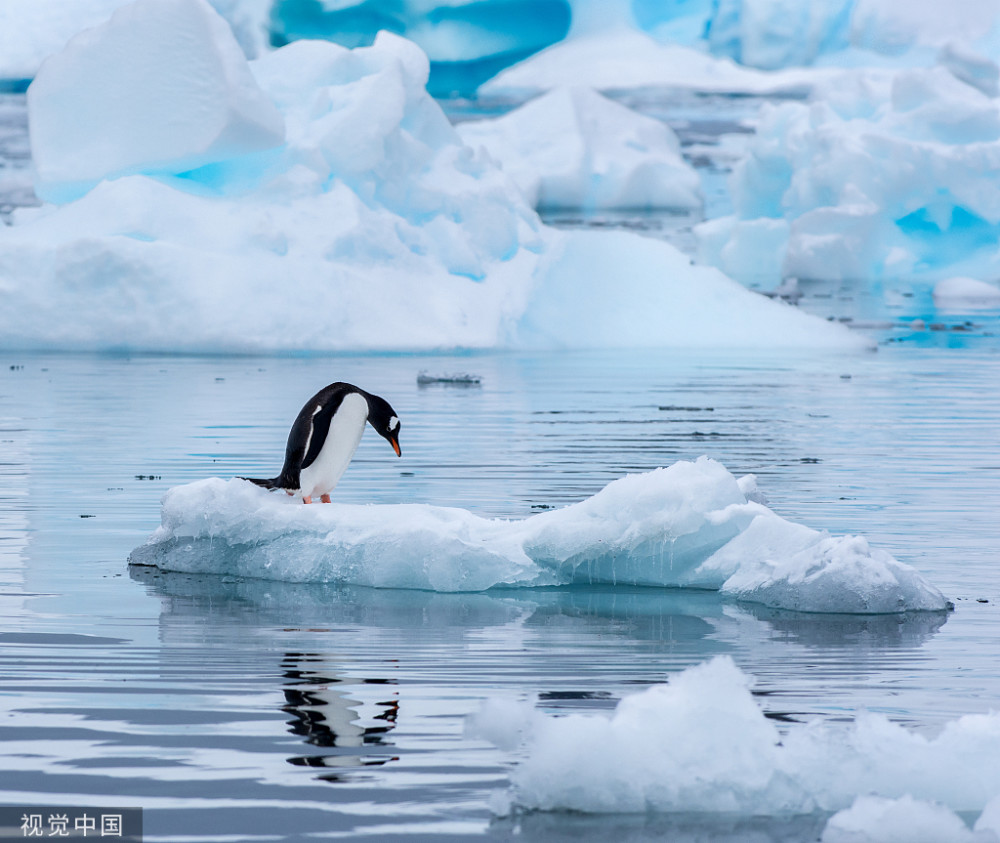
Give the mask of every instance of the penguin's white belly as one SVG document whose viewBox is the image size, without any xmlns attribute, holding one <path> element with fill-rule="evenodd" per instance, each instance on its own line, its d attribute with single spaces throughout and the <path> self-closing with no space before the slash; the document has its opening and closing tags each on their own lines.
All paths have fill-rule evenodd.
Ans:
<svg viewBox="0 0 1000 843">
<path fill-rule="evenodd" d="M 327 436 L 315 461 L 300 471 L 300 492 L 305 497 L 327 494 L 335 487 L 353 457 L 363 434 L 368 415 L 368 403 L 364 397 L 355 392 L 346 396 L 333 416 Z"/>
</svg>

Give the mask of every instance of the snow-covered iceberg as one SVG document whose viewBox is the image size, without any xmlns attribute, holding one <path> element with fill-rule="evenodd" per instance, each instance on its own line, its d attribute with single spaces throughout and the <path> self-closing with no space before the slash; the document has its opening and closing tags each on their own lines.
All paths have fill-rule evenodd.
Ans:
<svg viewBox="0 0 1000 843">
<path fill-rule="evenodd" d="M 808 280 L 863 282 L 903 279 L 928 283 L 959 275 L 990 280 L 1000 276 L 1000 104 L 975 85 L 956 77 L 954 69 L 941 65 L 933 68 L 861 75 L 818 90 L 810 103 L 788 103 L 765 109 L 745 158 L 735 167 L 730 185 L 736 215 L 703 223 L 698 229 L 702 259 L 743 281 L 775 285 L 785 276 Z"/>
<path fill-rule="evenodd" d="M 480 83 L 504 67 L 563 38 L 569 29 L 572 11 L 568 0 L 400 0 L 385 2 L 363 2 L 359 0 L 313 3 L 296 0 L 272 0 L 269 22 L 272 43 L 282 44 L 301 39 L 324 39 L 352 47 L 369 45 L 380 30 L 391 31 L 417 43 L 428 55 L 431 62 L 430 88 L 436 95 L 469 94 Z"/>
<path fill-rule="evenodd" d="M 416 504 L 376 505 L 304 505 L 284 495 L 270 494 L 244 480 L 211 478 L 171 489 L 164 497 L 161 527 L 130 556 L 131 563 L 190 573 L 211 573 L 300 582 L 338 582 L 356 585 L 450 591 L 478 591 L 496 587 L 533 587 L 575 583 L 706 588 L 772 607 L 812 612 L 881 614 L 913 610 L 944 611 L 949 604 L 917 571 L 855 537 L 835 537 L 788 522 L 755 500 L 753 477 L 738 480 L 719 463 L 705 457 L 644 474 L 624 476 L 585 501 L 518 521 L 485 519 L 463 509 Z"/>
<path fill-rule="evenodd" d="M 611 717 L 595 714 L 546 715 L 523 701 L 492 699 L 470 718 L 467 731 L 508 750 L 520 746 L 519 761 L 511 773 L 511 807 L 532 810 L 568 810 L 591 813 L 660 812 L 704 812 L 773 817 L 843 810 L 830 820 L 823 841 L 870 840 L 847 835 L 860 819 L 869 819 L 859 831 L 876 831 L 886 807 L 913 808 L 916 815 L 936 814 L 934 828 L 957 828 L 952 811 L 983 812 L 981 830 L 993 834 L 1000 797 L 1000 713 L 967 715 L 947 723 L 936 737 L 914 732 L 877 713 L 861 713 L 851 725 L 815 722 L 781 729 L 763 713 L 751 693 L 751 680 L 726 655 L 673 676 L 670 682 L 621 699 Z M 956 840 L 903 834 L 874 840 Z M 943 810 L 930 810 L 927 801 L 939 802 Z"/>
<path fill-rule="evenodd" d="M 558 88 L 499 118 L 464 122 L 457 127 L 462 140 L 471 147 L 483 146 L 513 179 L 534 208 L 631 209 L 658 208 L 687 209 L 702 207 L 700 180 L 696 172 L 681 156 L 678 136 L 664 123 L 637 113 L 586 87 Z"/>
<path fill-rule="evenodd" d="M 826 0 L 809 3 L 788 3 L 781 0 L 716 0 L 705 24 L 705 39 L 712 54 L 729 57 L 743 65 L 764 69 L 821 64 L 847 66 L 917 66 L 933 63 L 938 50 L 958 47 L 964 50 L 973 49 L 992 54 L 996 53 L 1000 9 L 995 2 L 961 2 L 946 5 L 928 0 L 915 0 L 904 5 L 892 0 Z"/>
<path fill-rule="evenodd" d="M 663 44 L 647 34 L 627 26 L 614 26 L 606 31 L 588 31 L 560 42 L 502 71 L 479 87 L 480 95 L 520 97 L 563 86 L 582 85 L 599 90 L 663 87 L 700 91 L 751 94 L 779 94 L 807 92 L 818 78 L 839 74 L 835 69 L 792 69 L 770 72 L 740 66 L 729 58 L 713 56 L 694 46 L 674 43 Z"/>
<path fill-rule="evenodd" d="M 352 50 L 321 41 L 299 41 L 247 64 L 229 32 L 204 0 L 139 0 L 96 29 L 80 35 L 49 63 L 29 93 L 29 116 L 42 193 L 66 203 L 18 209 L 0 230 L 0 342 L 4 347 L 213 351 L 415 350 L 446 347 L 703 345 L 860 348 L 867 343 L 847 330 L 747 292 L 715 269 L 693 267 L 674 247 L 628 235 L 568 234 L 545 227 L 511 180 L 484 152 L 466 146 L 426 89 L 427 57 L 411 42 L 383 32 L 371 47 Z M 115 111 L 114 132 L 106 131 L 106 111 L 131 102 L 134 108 Z M 169 63 L 157 35 L 160 29 L 173 48 Z M 176 72 L 175 66 L 200 69 L 194 76 Z M 194 119 L 192 97 L 205 119 Z"/>
<path fill-rule="evenodd" d="M 181 173 L 283 145 L 285 132 L 282 115 L 253 79 L 250 68 L 227 23 L 202 0 L 147 0 L 118 9 L 107 24 L 79 33 L 62 51 L 45 62 L 28 91 L 36 195 L 45 200 L 64 202 L 84 194 L 101 180 L 138 172 Z M 117 76 L 128 67 L 128 85 L 121 85 Z"/>
<path fill-rule="evenodd" d="M 753 94 L 806 91 L 822 80 L 841 76 L 844 69 L 890 67 L 901 68 L 926 67 L 947 56 L 973 57 L 973 64 L 1000 53 L 1000 9 L 994 1 L 944 4 L 923 0 L 902 4 L 889 0 L 831 0 L 794 4 L 784 0 L 691 0 L 664 3 L 646 0 L 596 2 L 574 0 L 569 36 L 501 72 L 481 86 L 480 93 L 518 95 L 569 84 L 582 84 L 602 90 L 651 86 Z"/>
<path fill-rule="evenodd" d="M 13 82 L 26 83 L 34 77 L 45 60 L 63 49 L 69 40 L 85 30 L 101 25 L 118 9 L 133 0 L 5 0 L 0 5 L 0 89 Z M 267 21 L 272 0 L 209 0 L 217 12 L 225 18 L 246 55 L 252 58 L 264 53 L 269 38 Z"/>
</svg>

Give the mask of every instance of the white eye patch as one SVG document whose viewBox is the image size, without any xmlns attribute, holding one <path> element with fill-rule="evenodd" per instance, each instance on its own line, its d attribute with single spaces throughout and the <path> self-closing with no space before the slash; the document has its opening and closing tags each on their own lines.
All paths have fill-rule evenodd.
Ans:
<svg viewBox="0 0 1000 843">
<path fill-rule="evenodd" d="M 388 425 L 388 430 L 393 431 L 399 427 L 400 423 L 399 419 L 394 416 L 390 418 Z"/>
</svg>

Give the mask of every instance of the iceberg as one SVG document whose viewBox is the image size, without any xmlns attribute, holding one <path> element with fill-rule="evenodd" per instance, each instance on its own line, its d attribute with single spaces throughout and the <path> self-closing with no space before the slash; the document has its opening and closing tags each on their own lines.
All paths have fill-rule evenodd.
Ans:
<svg viewBox="0 0 1000 843">
<path fill-rule="evenodd" d="M 709 92 L 748 94 L 803 94 L 809 91 L 817 79 L 839 75 L 842 71 L 831 69 L 792 69 L 770 72 L 739 66 L 729 58 L 712 56 L 694 46 L 674 43 L 662 44 L 646 33 L 620 25 L 604 32 L 587 32 L 557 43 L 502 71 L 479 87 L 478 93 L 483 96 L 522 98 L 560 87 L 580 85 L 603 91 L 660 87 Z"/>
<path fill-rule="evenodd" d="M 371 47 L 349 49 L 322 41 L 298 41 L 250 62 L 241 57 L 234 36 L 204 0 L 139 0 L 96 29 L 80 35 L 48 64 L 29 92 L 31 133 L 47 205 L 17 209 L 0 231 L 0 344 L 5 347 L 213 352 L 419 350 L 449 348 L 729 345 L 858 349 L 869 343 L 843 328 L 748 292 L 716 270 L 695 267 L 674 247 L 630 235 L 600 237 L 601 232 L 563 232 L 545 227 L 516 186 L 484 151 L 466 146 L 426 90 L 429 60 L 413 42 L 382 32 Z M 153 93 L 163 90 L 196 98 L 207 116 L 196 121 L 185 100 L 174 109 Z M 113 133 L 90 116 L 118 101 L 136 106 L 117 115 Z M 167 66 L 159 29 L 175 48 Z M 195 76 L 175 72 L 176 66 L 200 69 Z M 97 87 L 76 84 L 78 78 L 101 82 Z"/>
<path fill-rule="evenodd" d="M 130 563 L 186 573 L 209 573 L 297 582 L 330 582 L 384 588 L 407 588 L 446 592 L 564 585 L 576 583 L 713 589 L 735 599 L 808 612 L 873 614 L 947 610 L 949 602 L 913 569 L 855 537 L 834 537 L 786 521 L 753 498 L 757 497 L 752 476 L 738 480 L 719 463 L 704 457 L 644 474 L 623 476 L 583 502 L 516 521 L 483 518 L 463 509 L 416 504 L 368 505 L 333 504 L 305 506 L 283 495 L 272 495 L 244 480 L 211 478 L 171 489 L 163 499 L 161 525 L 130 557 Z"/>
<path fill-rule="evenodd" d="M 390 31 L 415 42 L 428 54 L 431 64 L 429 87 L 435 95 L 469 94 L 480 83 L 504 67 L 563 38 L 570 27 L 571 7 L 566 0 L 455 0 L 395 0 L 391 2 L 304 2 L 300 0 L 274 0 L 269 19 L 272 44 L 283 45 L 299 39 L 325 39 L 350 47 L 371 45 L 380 30 Z"/>
<path fill-rule="evenodd" d="M 886 280 L 930 285 L 957 275 L 992 279 L 1000 276 L 1000 184 L 1000 105 L 942 65 L 927 69 L 869 73 L 853 77 L 853 83 L 818 88 L 811 102 L 766 107 L 745 156 L 732 172 L 731 187 L 735 215 L 699 225 L 700 258 L 745 282 L 776 285 L 784 278 L 869 284 Z"/>
<path fill-rule="evenodd" d="M 15 88 L 28 84 L 48 57 L 59 53 L 71 38 L 86 30 L 104 24 L 115 11 L 134 0 L 74 0 L 68 3 L 63 0 L 5 0 L 0 6 L 0 90 L 13 83 Z M 252 59 L 266 51 L 269 38 L 267 22 L 272 0 L 209 0 L 216 11 L 226 19 L 245 54 Z"/>
<path fill-rule="evenodd" d="M 31 151 L 36 175 L 35 192 L 43 200 L 62 202 L 81 196 L 103 179 L 138 172 L 183 172 L 284 144 L 284 120 L 273 103 L 259 88 L 227 23 L 203 0 L 146 0 L 119 8 L 106 23 L 75 36 L 61 52 L 47 59 L 28 90 Z M 127 66 L 129 83 L 121 86 L 118 76 Z"/>
<path fill-rule="evenodd" d="M 499 118 L 465 122 L 457 127 L 460 136 L 469 147 L 483 147 L 495 159 L 536 209 L 574 208 L 589 209 L 700 209 L 702 202 L 700 179 L 692 167 L 681 157 L 679 138 L 665 123 L 639 114 L 585 87 L 558 88 Z"/>
<path fill-rule="evenodd" d="M 751 692 L 752 680 L 724 655 L 676 674 L 669 682 L 622 698 L 611 716 L 575 713 L 554 718 L 521 701 L 491 699 L 467 722 L 467 732 L 507 749 L 518 747 L 518 761 L 511 774 L 510 809 L 593 813 L 671 812 L 720 813 L 748 816 L 787 816 L 836 811 L 821 838 L 828 843 L 839 841 L 963 840 L 967 837 L 894 834 L 884 820 L 899 820 L 895 830 L 914 829 L 918 817 L 939 831 L 954 832 L 965 825 L 952 811 L 982 812 L 980 829 L 992 841 L 1000 789 L 1000 713 L 966 715 L 950 722 L 934 737 L 914 732 L 878 713 L 861 712 L 850 725 L 817 721 L 781 729 L 764 715 Z"/>
</svg>

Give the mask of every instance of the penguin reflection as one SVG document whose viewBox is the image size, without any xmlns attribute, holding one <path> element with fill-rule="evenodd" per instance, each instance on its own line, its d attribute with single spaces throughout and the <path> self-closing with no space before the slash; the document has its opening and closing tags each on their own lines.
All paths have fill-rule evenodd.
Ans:
<svg viewBox="0 0 1000 843">
<path fill-rule="evenodd" d="M 399 704 L 393 681 L 385 679 L 359 679 L 336 674 L 321 654 L 286 652 L 282 665 L 285 684 L 283 689 L 286 703 L 281 709 L 291 716 L 287 726 L 292 734 L 302 737 L 307 744 L 327 751 L 314 754 L 291 757 L 288 761 L 292 765 L 339 769 L 379 766 L 396 759 L 378 748 L 392 746 L 385 736 L 395 727 Z M 372 701 L 368 686 L 386 686 L 385 701 Z M 345 777 L 340 773 L 327 773 L 317 777 L 329 781 L 341 781 Z"/>
</svg>

